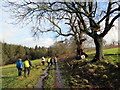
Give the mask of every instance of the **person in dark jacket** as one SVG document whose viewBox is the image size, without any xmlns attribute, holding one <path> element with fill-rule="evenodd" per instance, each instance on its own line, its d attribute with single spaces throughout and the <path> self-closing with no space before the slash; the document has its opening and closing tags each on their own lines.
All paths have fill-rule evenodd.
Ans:
<svg viewBox="0 0 120 90">
<path fill-rule="evenodd" d="M 53 63 L 53 58 L 51 58 L 50 60 L 50 64 L 52 67 Z"/>
<path fill-rule="evenodd" d="M 23 63 L 21 58 L 20 57 L 16 63 L 16 66 L 18 70 L 18 76 L 21 76 L 22 74 Z"/>
</svg>

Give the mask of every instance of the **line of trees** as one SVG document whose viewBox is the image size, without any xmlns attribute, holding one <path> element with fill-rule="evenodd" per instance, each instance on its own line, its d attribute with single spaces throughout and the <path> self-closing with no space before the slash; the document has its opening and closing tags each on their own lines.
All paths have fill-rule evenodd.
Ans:
<svg viewBox="0 0 120 90">
<path fill-rule="evenodd" d="M 2 47 L 2 65 L 12 64 L 16 62 L 19 57 L 23 59 L 23 60 L 27 59 L 25 58 L 28 57 L 32 60 L 39 59 L 44 56 L 45 57 L 53 57 L 65 54 L 75 53 L 76 51 L 75 52 L 76 48 L 76 44 L 73 42 L 75 42 L 73 38 L 69 39 L 71 40 L 65 39 L 64 41 L 60 41 L 56 42 L 51 46 L 49 48 L 37 46 L 37 45 L 33 48 L 25 47 L 27 46 L 18 45 L 3 43 L 0 42 L 0 43 Z"/>
<path fill-rule="evenodd" d="M 32 60 L 40 58 L 43 56 L 46 56 L 47 54 L 47 48 L 43 47 L 34 46 L 36 47 L 34 48 L 29 48 L 24 46 L 18 45 L 9 44 L 5 43 L 2 43 L 2 65 L 11 64 L 15 63 L 19 57 L 23 59 L 23 60 L 26 59 L 26 55 L 27 56 Z"/>
</svg>

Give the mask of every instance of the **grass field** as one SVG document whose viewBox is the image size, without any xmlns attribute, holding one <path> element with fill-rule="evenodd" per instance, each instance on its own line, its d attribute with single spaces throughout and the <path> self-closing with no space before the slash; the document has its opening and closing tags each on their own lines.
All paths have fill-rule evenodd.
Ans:
<svg viewBox="0 0 120 90">
<path fill-rule="evenodd" d="M 8 65 L 1 67 L 0 68 L 2 68 L 2 88 L 34 88 L 37 83 L 39 78 L 42 73 L 43 75 L 44 68 L 45 70 L 47 66 L 47 62 L 44 67 L 43 65 L 42 67 L 41 62 L 41 60 L 40 59 L 32 61 L 33 68 L 31 68 L 30 76 L 28 77 L 24 77 L 23 74 L 25 73 L 22 73 L 22 76 L 18 76 L 17 73 L 17 69 L 15 65 L 16 64 Z"/>
<path fill-rule="evenodd" d="M 120 46 L 119 48 L 115 48 L 105 49 L 103 51 L 104 54 L 120 54 L 119 49 L 120 51 Z M 92 54 L 95 54 L 95 50 L 92 50 L 86 53 L 89 55 Z"/>
<path fill-rule="evenodd" d="M 115 48 L 105 49 L 103 51 L 105 60 L 109 61 L 111 63 L 115 63 L 120 62 L 120 55 L 117 54 L 120 54 L 119 49 L 120 51 L 120 46 L 119 48 Z M 86 59 L 88 60 L 92 60 L 95 54 L 95 50 L 93 50 L 86 53 L 90 56 Z"/>
</svg>

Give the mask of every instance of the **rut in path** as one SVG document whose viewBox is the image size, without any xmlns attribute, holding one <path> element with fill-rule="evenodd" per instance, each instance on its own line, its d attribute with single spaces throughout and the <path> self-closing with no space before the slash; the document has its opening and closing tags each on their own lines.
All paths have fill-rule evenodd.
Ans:
<svg viewBox="0 0 120 90">
<path fill-rule="evenodd" d="M 44 79 L 46 79 L 44 78 L 48 76 L 48 71 L 49 67 L 47 67 L 44 72 L 44 73 L 40 78 L 37 85 L 36 84 L 36 88 L 43 88 L 44 87 L 43 82 Z"/>
<path fill-rule="evenodd" d="M 65 88 L 65 86 L 62 78 L 61 75 L 60 71 L 58 67 L 58 64 L 56 64 L 55 69 L 55 79 L 54 77 L 55 81 L 54 84 L 54 88 Z M 48 76 L 48 72 L 50 67 L 47 67 L 45 71 L 44 72 L 43 76 L 41 76 L 39 80 L 37 86 L 36 84 L 36 88 L 44 88 L 44 79 Z"/>
<path fill-rule="evenodd" d="M 56 64 L 55 69 L 56 67 L 55 80 L 55 87 L 53 88 L 65 88 L 64 82 L 61 76 L 60 69 L 59 71 L 58 64 Z"/>
</svg>

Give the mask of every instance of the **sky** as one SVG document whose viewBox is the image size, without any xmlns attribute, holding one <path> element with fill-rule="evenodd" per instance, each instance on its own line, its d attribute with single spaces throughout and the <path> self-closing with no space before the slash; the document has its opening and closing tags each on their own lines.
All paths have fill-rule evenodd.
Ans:
<svg viewBox="0 0 120 90">
<path fill-rule="evenodd" d="M 22 27 L 22 25 L 15 25 L 11 24 L 11 19 L 10 12 L 5 12 L 2 7 L 2 3 L 0 1 L 0 7 L 1 5 L 0 12 L 1 10 L 0 17 L 1 17 L 0 20 L 1 21 L 0 24 L 0 40 L 1 42 L 5 42 L 10 44 L 14 44 L 21 45 L 29 47 L 35 47 L 37 45 L 43 47 L 41 46 L 48 47 L 51 45 L 53 45 L 53 43 L 58 39 L 54 38 L 56 36 L 51 34 L 53 33 L 49 33 L 41 34 L 39 35 L 39 39 L 38 39 L 34 37 L 33 38 L 33 33 L 31 31 L 31 26 L 28 26 Z"/>
<path fill-rule="evenodd" d="M 8 21 L 9 21 L 9 17 L 6 16 L 8 15 L 4 13 L 2 16 L 2 21 L 1 19 L 2 23 L 0 25 L 1 29 L 0 27 L 0 41 L 5 42 L 11 44 L 17 44 L 30 47 L 34 47 L 35 45 L 48 47 L 54 43 L 55 41 L 54 37 L 50 34 L 47 34 L 49 33 L 42 35 L 44 34 L 40 34 L 39 37 L 39 39 L 38 39 L 34 37 L 33 38 L 33 33 L 31 32 L 31 28 L 29 26 L 22 28 L 22 26 L 9 24 Z"/>
<path fill-rule="evenodd" d="M 32 37 L 33 33 L 31 31 L 31 27 L 30 25 L 23 27 L 21 26 L 23 25 L 14 25 L 10 23 L 11 21 L 11 19 L 10 12 L 5 12 L 2 8 L 1 6 L 0 8 L 0 18 L 1 16 L 0 21 L 0 40 L 1 42 L 5 42 L 11 44 L 16 44 L 25 46 L 30 47 L 35 47 L 36 45 L 39 46 L 49 47 L 49 46 L 53 45 L 54 42 L 60 40 L 64 39 L 62 38 L 64 37 L 56 38 L 55 39 L 55 34 L 53 33 L 49 33 L 41 34 L 39 35 L 39 39 L 38 39 L 34 37 Z M 111 43 L 113 41 L 118 41 L 118 21 L 115 22 L 115 27 L 113 27 L 110 31 L 104 38 L 107 42 L 107 43 Z M 0 7 L 2 3 L 3 2 L 0 2 Z"/>
</svg>

